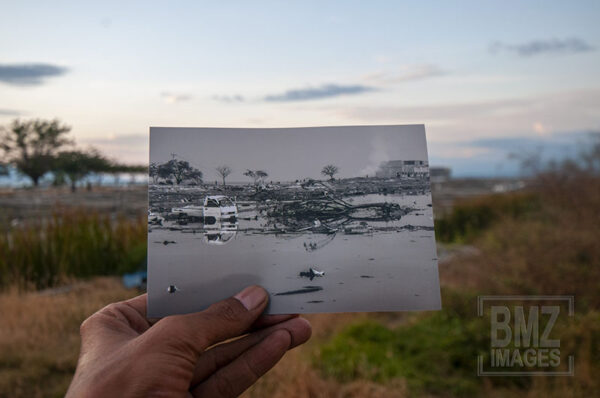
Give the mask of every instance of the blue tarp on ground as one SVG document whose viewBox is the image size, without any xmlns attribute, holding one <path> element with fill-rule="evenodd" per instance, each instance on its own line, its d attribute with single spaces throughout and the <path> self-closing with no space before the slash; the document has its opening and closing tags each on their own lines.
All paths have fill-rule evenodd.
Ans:
<svg viewBox="0 0 600 398">
<path fill-rule="evenodd" d="M 123 283 L 126 288 L 136 288 L 144 290 L 146 289 L 147 277 L 147 271 L 140 271 L 132 273 L 124 274 L 122 278 Z"/>
</svg>

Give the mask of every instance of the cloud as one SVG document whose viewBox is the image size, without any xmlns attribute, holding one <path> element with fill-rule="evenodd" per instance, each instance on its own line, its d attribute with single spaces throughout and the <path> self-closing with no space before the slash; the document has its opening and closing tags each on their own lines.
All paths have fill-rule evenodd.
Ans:
<svg viewBox="0 0 600 398">
<path fill-rule="evenodd" d="M 95 145 L 112 146 L 116 147 L 125 146 L 130 146 L 147 145 L 149 139 L 147 134 L 124 134 L 120 135 L 114 134 L 110 134 L 105 137 L 101 137 L 82 139 L 81 142 L 83 143 Z"/>
<path fill-rule="evenodd" d="M 229 95 L 216 95 L 212 96 L 212 100 L 230 104 L 238 103 L 271 102 L 288 102 L 307 101 L 328 98 L 336 97 L 344 95 L 360 94 L 377 90 L 376 88 L 364 85 L 351 85 L 329 84 L 324 84 L 317 87 L 309 87 L 301 89 L 291 89 L 279 94 L 271 94 L 249 99 L 241 94 Z"/>
<path fill-rule="evenodd" d="M 496 113 L 504 114 L 508 112 L 516 111 L 529 104 L 528 99 L 504 99 L 498 100 L 462 103 L 447 103 L 424 105 L 390 106 L 389 105 L 379 106 L 372 106 L 368 105 L 352 107 L 335 108 L 342 115 L 363 121 L 383 123 L 394 120 L 401 120 L 410 119 L 415 123 L 424 120 L 434 120 L 438 122 L 448 121 L 470 115 L 480 115 L 483 117 L 489 117 Z"/>
<path fill-rule="evenodd" d="M 194 97 L 186 93 L 161 92 L 160 95 L 166 103 L 172 104 L 175 103 L 185 102 L 190 100 Z"/>
<path fill-rule="evenodd" d="M 522 174 L 518 157 L 522 156 L 526 157 L 537 153 L 543 161 L 555 160 L 559 161 L 566 158 L 577 159 L 581 152 L 592 136 L 591 132 L 583 131 L 570 131 L 542 137 L 495 137 L 453 142 L 429 142 L 428 146 L 430 157 L 430 164 L 451 166 L 452 174 L 459 177 L 504 176 L 517 176 Z"/>
<path fill-rule="evenodd" d="M 534 122 L 536 123 L 533 123 L 532 128 L 534 132 L 541 136 L 545 135 L 549 133 L 549 129 L 542 123 L 538 121 Z"/>
<path fill-rule="evenodd" d="M 443 75 L 447 73 L 444 70 L 437 66 L 432 64 L 420 64 L 416 65 L 410 65 L 399 69 L 396 73 L 384 72 L 379 72 L 368 75 L 363 78 L 366 80 L 381 84 L 395 84 L 409 81 L 420 80 Z"/>
<path fill-rule="evenodd" d="M 331 113 L 334 117 L 355 120 L 361 123 L 398 124 L 425 123 L 429 139 L 446 142 L 476 137 L 509 136 L 521 136 L 525 135 L 533 137 L 546 136 L 562 131 L 600 129 L 600 89 L 588 89 L 590 90 L 560 91 L 546 95 L 457 103 L 452 102 L 417 105 L 373 105 L 321 106 L 317 110 Z"/>
<path fill-rule="evenodd" d="M 363 85 L 349 85 L 325 84 L 318 87 L 310 87 L 302 89 L 292 89 L 280 94 L 268 95 L 263 98 L 266 102 L 287 102 L 304 101 L 336 97 L 344 95 L 360 94 L 377 90 L 375 88 Z"/>
<path fill-rule="evenodd" d="M 0 64 L 0 81 L 12 85 L 39 85 L 43 83 L 46 78 L 64 75 L 68 70 L 67 68 L 55 65 L 40 63 L 31 63 L 27 64 Z"/>
<path fill-rule="evenodd" d="M 557 39 L 553 38 L 554 39 L 536 40 L 524 43 L 516 44 L 507 44 L 500 42 L 493 43 L 490 47 L 490 51 L 494 53 L 505 51 L 514 53 L 522 57 L 528 57 L 546 53 L 563 54 L 569 54 L 586 52 L 594 50 L 595 48 L 583 40 L 578 38 Z"/>
<path fill-rule="evenodd" d="M 518 152 L 522 151 L 529 152 L 543 147 L 547 151 L 561 153 L 569 146 L 574 150 L 578 148 L 591 138 L 591 131 L 571 131 L 569 132 L 562 132 L 542 137 L 496 137 L 476 139 L 465 142 L 457 142 L 456 145 L 466 145 L 487 148 L 490 150 L 501 150 L 509 152 Z"/>
<path fill-rule="evenodd" d="M 236 95 L 215 95 L 211 98 L 216 101 L 228 103 L 236 103 L 245 102 L 245 98 L 238 94 Z"/>
<path fill-rule="evenodd" d="M 149 142 L 149 138 L 148 134 L 109 134 L 104 137 L 84 138 L 78 139 L 77 142 L 84 145 L 90 145 L 100 150 L 111 158 L 117 158 L 129 163 L 146 163 L 148 158 Z"/>
<path fill-rule="evenodd" d="M 17 116 L 21 115 L 21 112 L 15 110 L 9 109 L 4 109 L 0 108 L 0 116 Z"/>
</svg>

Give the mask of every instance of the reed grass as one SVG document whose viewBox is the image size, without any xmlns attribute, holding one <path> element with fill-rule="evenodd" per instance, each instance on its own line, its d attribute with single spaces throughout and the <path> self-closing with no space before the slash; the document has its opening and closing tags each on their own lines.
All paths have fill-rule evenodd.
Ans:
<svg viewBox="0 0 600 398">
<path fill-rule="evenodd" d="M 143 216 L 132 219 L 121 216 L 113 216 L 84 209 L 72 210 L 56 209 L 49 217 L 7 230 L 0 233 L 0 289 L 14 286 L 20 289 L 42 289 L 55 286 L 74 278 L 87 278 L 97 275 L 117 275 L 144 267 L 147 243 L 146 239 L 147 221 Z"/>
</svg>

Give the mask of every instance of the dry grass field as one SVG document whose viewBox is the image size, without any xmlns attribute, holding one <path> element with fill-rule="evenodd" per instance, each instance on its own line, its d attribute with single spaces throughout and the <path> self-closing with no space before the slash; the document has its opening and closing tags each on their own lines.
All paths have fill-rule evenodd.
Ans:
<svg viewBox="0 0 600 398">
<path fill-rule="evenodd" d="M 20 293 L 15 290 L 0 294 L 0 311 L 2 318 L 0 325 L 0 397 L 59 397 L 64 395 L 75 369 L 79 346 L 79 325 L 88 316 L 108 303 L 127 299 L 137 295 L 137 291 L 124 289 L 118 278 L 100 277 L 84 282 L 75 282 L 69 286 L 69 291 L 49 291 Z M 345 396 L 389 396 L 390 388 L 367 382 L 359 382 L 346 385 L 324 380 L 311 366 L 310 354 L 322 341 L 350 323 L 365 318 L 366 314 L 345 314 L 335 315 L 325 314 L 309 316 L 315 332 L 312 340 L 307 346 L 291 351 L 279 365 L 251 390 L 247 392 L 247 396 L 256 397 L 274 396 L 278 397 L 338 396 L 341 390 Z M 378 391 L 386 395 L 371 395 Z"/>
<path fill-rule="evenodd" d="M 64 395 L 74 372 L 78 355 L 79 339 L 79 325 L 88 316 L 108 303 L 125 299 L 134 296 L 136 292 L 125 290 L 116 278 L 98 278 L 85 282 L 74 282 L 70 287 L 70 291 L 55 293 L 51 291 L 20 293 L 15 290 L 7 291 L 0 295 L 0 397 L 59 397 Z"/>
</svg>

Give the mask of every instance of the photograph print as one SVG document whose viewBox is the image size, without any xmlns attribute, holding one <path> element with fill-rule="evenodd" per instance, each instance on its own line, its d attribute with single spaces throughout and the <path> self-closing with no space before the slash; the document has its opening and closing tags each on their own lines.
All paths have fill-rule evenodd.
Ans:
<svg viewBox="0 0 600 398">
<path fill-rule="evenodd" d="M 424 125 L 397 125 L 393 126 L 357 126 L 255 129 L 233 128 L 181 128 L 151 127 L 150 132 L 149 207 L 148 214 L 148 316 L 158 317 L 199 311 L 254 284 L 263 286 L 271 296 L 267 312 L 273 314 L 294 313 L 435 310 L 441 307 L 439 281 L 425 130 Z"/>
</svg>

